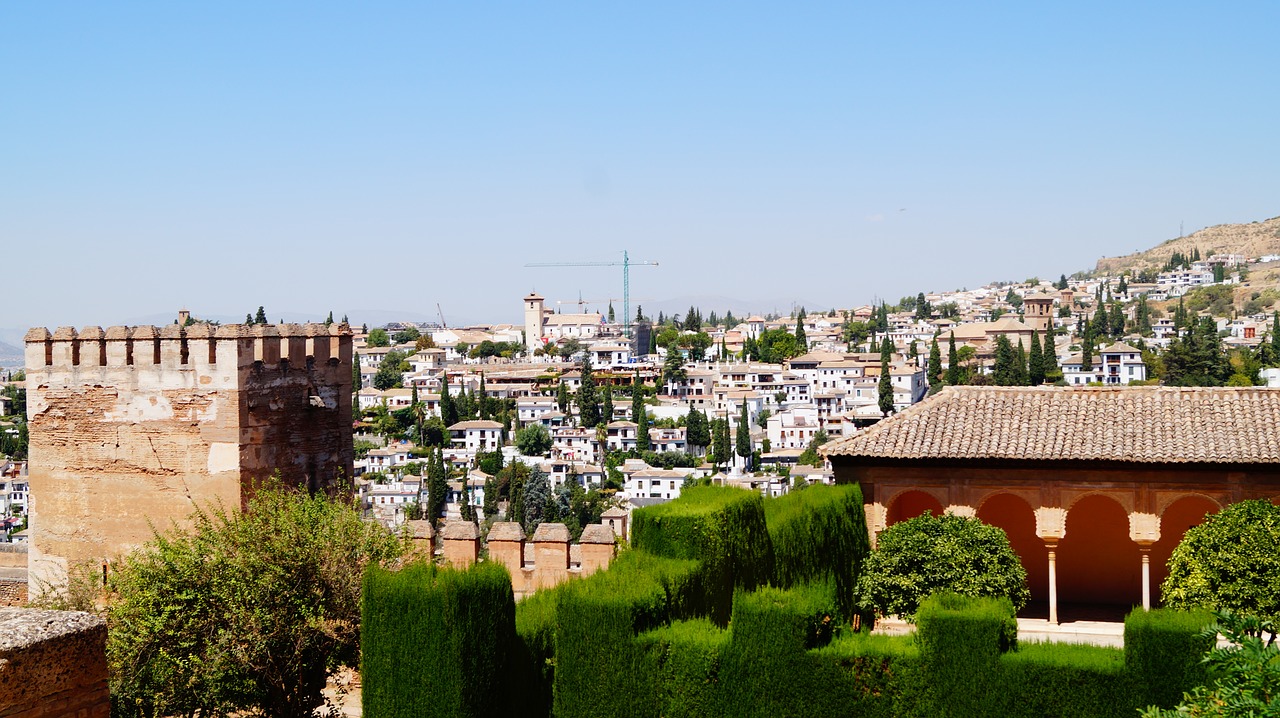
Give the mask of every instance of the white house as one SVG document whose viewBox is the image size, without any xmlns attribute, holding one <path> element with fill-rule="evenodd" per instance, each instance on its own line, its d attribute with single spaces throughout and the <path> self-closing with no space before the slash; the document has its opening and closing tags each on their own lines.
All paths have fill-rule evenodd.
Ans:
<svg viewBox="0 0 1280 718">
<path fill-rule="evenodd" d="M 451 435 L 451 442 L 455 447 L 464 448 L 469 452 L 475 452 L 479 451 L 492 452 L 500 449 L 502 443 L 501 438 L 502 426 L 499 422 L 486 420 L 462 421 L 447 428 Z"/>
<path fill-rule="evenodd" d="M 1073 355 L 1062 363 L 1064 379 L 1068 385 L 1083 385 L 1091 383 L 1098 383 L 1112 385 L 1126 385 L 1133 381 L 1145 381 L 1147 376 L 1140 350 L 1123 343 L 1117 343 L 1099 350 L 1093 359 L 1089 370 L 1083 370 L 1083 357 L 1079 354 Z"/>
</svg>

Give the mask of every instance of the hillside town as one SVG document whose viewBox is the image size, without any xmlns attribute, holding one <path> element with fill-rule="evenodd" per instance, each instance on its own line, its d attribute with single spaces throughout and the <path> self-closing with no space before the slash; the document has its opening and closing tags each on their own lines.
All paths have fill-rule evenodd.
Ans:
<svg viewBox="0 0 1280 718">
<path fill-rule="evenodd" d="M 536 292 L 524 297 L 524 324 L 450 328 L 432 324 L 396 324 L 358 331 L 354 343 L 359 374 L 356 471 L 365 506 L 379 519 L 394 526 L 431 505 L 427 466 L 437 454 L 447 476 L 447 497 L 436 509 L 451 518 L 507 516 L 513 490 L 531 470 L 546 476 L 550 493 L 566 510 L 575 492 L 602 498 L 591 518 L 675 499 L 685 485 L 737 485 L 773 497 L 808 483 L 832 483 L 831 467 L 818 450 L 827 441 L 849 437 L 951 385 L 1137 386 L 1146 384 L 1280 386 L 1273 289 L 1252 294 L 1238 307 L 1233 299 L 1253 268 L 1278 260 L 1231 255 L 1197 256 L 1173 255 L 1162 271 L 1001 283 L 950 292 L 926 292 L 889 303 L 738 318 L 692 307 L 683 315 L 649 317 L 642 307 L 625 323 L 610 305 L 600 311 L 556 312 Z M 1209 351 L 1210 375 L 1194 374 L 1186 354 Z"/>
</svg>

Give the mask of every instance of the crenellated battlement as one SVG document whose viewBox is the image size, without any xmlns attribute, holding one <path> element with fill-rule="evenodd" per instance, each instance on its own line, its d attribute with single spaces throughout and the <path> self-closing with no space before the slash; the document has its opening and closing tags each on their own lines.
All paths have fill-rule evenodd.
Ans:
<svg viewBox="0 0 1280 718">
<path fill-rule="evenodd" d="M 348 324 L 302 324 L 250 325 L 237 324 L 216 326 L 206 324 L 149 326 L 86 327 L 78 331 L 72 327 L 60 327 L 52 333 L 42 327 L 30 329 L 25 337 L 26 364 L 29 370 L 52 370 L 101 367 L 155 367 L 169 369 L 212 367 L 316 367 L 350 362 L 352 351 L 352 333 Z"/>
</svg>

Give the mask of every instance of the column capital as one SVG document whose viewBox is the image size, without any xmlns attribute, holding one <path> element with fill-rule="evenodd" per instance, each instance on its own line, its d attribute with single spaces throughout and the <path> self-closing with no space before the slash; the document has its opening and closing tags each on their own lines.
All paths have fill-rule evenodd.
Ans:
<svg viewBox="0 0 1280 718">
<path fill-rule="evenodd" d="M 950 505 L 944 509 L 944 514 L 951 515 L 961 516 L 969 518 L 976 518 L 977 512 L 976 508 L 964 505 Z"/>
<path fill-rule="evenodd" d="M 1140 546 L 1149 546 L 1159 541 L 1161 536 L 1160 530 L 1161 526 L 1160 517 L 1154 514 L 1135 512 L 1129 514 L 1129 538 Z"/>
<path fill-rule="evenodd" d="M 1047 544 L 1055 544 L 1065 538 L 1066 520 L 1067 513 L 1065 509 L 1056 507 L 1041 507 L 1034 510 L 1037 536 Z"/>
</svg>

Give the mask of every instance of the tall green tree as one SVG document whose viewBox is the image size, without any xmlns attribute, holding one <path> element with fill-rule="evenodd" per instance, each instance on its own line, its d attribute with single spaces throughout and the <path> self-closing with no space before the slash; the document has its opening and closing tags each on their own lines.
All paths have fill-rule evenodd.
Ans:
<svg viewBox="0 0 1280 718">
<path fill-rule="evenodd" d="M 994 363 L 992 379 L 997 386 L 1011 386 L 1016 385 L 1017 371 L 1015 366 L 1016 360 L 1016 354 L 1006 335 L 1001 334 L 996 337 L 996 344 L 994 352 Z"/>
<path fill-rule="evenodd" d="M 483 506 L 483 512 L 486 519 L 491 519 L 498 514 L 499 498 L 499 491 L 496 476 L 491 475 L 485 479 Z"/>
<path fill-rule="evenodd" d="M 645 406 L 643 386 L 637 370 L 633 378 L 631 409 L 631 421 L 637 424 L 637 451 L 649 451 L 648 417 Z"/>
<path fill-rule="evenodd" d="M 427 469 L 428 493 L 428 518 L 434 526 L 438 526 L 445 513 L 448 493 L 448 472 L 443 453 L 443 448 L 439 447 L 430 456 Z"/>
<path fill-rule="evenodd" d="M 1111 306 L 1109 321 L 1109 327 L 1111 331 L 1111 336 L 1118 339 L 1124 335 L 1126 319 L 1122 308 L 1119 302 L 1113 302 Z"/>
<path fill-rule="evenodd" d="M 539 524 L 543 523 L 551 504 L 552 498 L 548 474 L 539 468 L 533 468 L 523 487 L 523 525 L 527 534 L 532 535 Z"/>
<path fill-rule="evenodd" d="M 671 387 L 684 381 L 687 377 L 687 371 L 685 367 L 684 357 L 678 347 L 673 346 L 668 348 L 663 370 L 663 384 L 669 391 Z"/>
<path fill-rule="evenodd" d="M 808 345 L 804 324 L 806 317 L 803 307 L 798 314 L 796 321 L 795 332 L 794 334 L 797 345 L 802 352 L 807 351 Z"/>
<path fill-rule="evenodd" d="M 362 387 L 362 382 L 363 382 L 360 369 L 360 361 L 358 353 L 353 353 L 352 362 L 352 373 L 353 391 L 359 392 Z"/>
<path fill-rule="evenodd" d="M 1015 385 L 1020 386 L 1024 386 L 1029 384 L 1029 370 L 1027 354 L 1020 337 L 1018 344 L 1015 350 L 1014 375 Z"/>
<path fill-rule="evenodd" d="M 949 335 L 948 344 L 948 367 L 946 371 L 946 383 L 953 386 L 960 384 L 961 370 L 955 339 L 954 331 Z"/>
<path fill-rule="evenodd" d="M 745 398 L 741 405 L 736 434 L 736 452 L 743 460 L 744 470 L 749 472 L 755 470 L 751 463 L 753 446 L 751 438 L 750 423 L 747 404 Z"/>
<path fill-rule="evenodd" d="M 267 318 L 265 314 L 264 308 L 261 304 L 258 309 L 254 319 L 254 323 L 259 324 L 267 324 L 268 322 Z"/>
<path fill-rule="evenodd" d="M 599 424 L 601 420 L 599 399 L 597 395 L 595 383 L 590 360 L 590 352 L 585 352 L 580 366 L 581 376 L 581 381 L 577 397 L 580 425 L 584 427 L 593 427 Z"/>
<path fill-rule="evenodd" d="M 712 462 L 718 467 L 723 467 L 730 461 L 732 454 L 732 444 L 727 418 L 717 418 L 712 420 Z"/>
<path fill-rule="evenodd" d="M 1037 330 L 1033 330 L 1031 340 L 1031 346 L 1028 361 L 1028 383 L 1033 386 L 1038 386 L 1044 383 L 1045 379 L 1045 372 L 1043 352 Z"/>
<path fill-rule="evenodd" d="M 600 419 L 601 423 L 608 423 L 613 421 L 614 413 L 614 406 L 611 386 L 606 385 L 603 389 L 601 407 L 601 415 Z"/>
<path fill-rule="evenodd" d="M 371 347 L 385 347 L 390 345 L 390 338 L 385 329 L 376 328 L 369 332 L 366 341 L 366 346 Z"/>
<path fill-rule="evenodd" d="M 941 387 L 943 374 L 942 375 L 941 355 L 936 332 L 930 344 L 930 351 L 928 361 L 927 378 L 931 388 Z"/>
<path fill-rule="evenodd" d="M 1166 606 L 1182 609 L 1226 610 L 1280 622 L 1280 516 L 1280 508 L 1265 500 L 1248 500 L 1233 504 L 1219 512 L 1208 516 L 1203 523 L 1187 530 L 1168 562 L 1169 573 L 1161 588 Z"/>
<path fill-rule="evenodd" d="M 560 413 L 567 415 L 569 411 L 571 399 L 569 390 L 567 384 L 562 380 L 557 384 L 556 401 L 557 407 Z"/>
<path fill-rule="evenodd" d="M 883 340 L 880 350 L 881 365 L 878 386 L 878 400 L 879 408 L 885 417 L 894 411 L 894 401 L 890 361 L 893 348 L 887 335 Z"/>
<path fill-rule="evenodd" d="M 915 316 L 918 321 L 928 321 L 932 315 L 932 308 L 930 304 L 927 300 L 924 293 L 920 292 L 916 297 Z"/>
<path fill-rule="evenodd" d="M 447 371 L 443 371 L 441 375 L 442 384 L 439 405 L 439 409 L 442 421 L 447 429 L 455 424 L 459 422 L 459 412 L 454 400 L 450 393 Z"/>
<path fill-rule="evenodd" d="M 1093 367 L 1094 339 L 1091 332 L 1086 332 L 1082 344 L 1082 357 L 1081 370 L 1085 372 L 1092 371 Z"/>
<path fill-rule="evenodd" d="M 704 413 L 691 405 L 686 420 L 686 443 L 691 449 L 691 453 L 702 454 L 711 443 L 711 433 L 707 418 Z"/>
<path fill-rule="evenodd" d="M 373 387 L 381 390 L 401 387 L 403 380 L 403 365 L 405 358 L 403 354 L 395 350 L 387 352 L 379 366 L 373 380 Z"/>
</svg>

